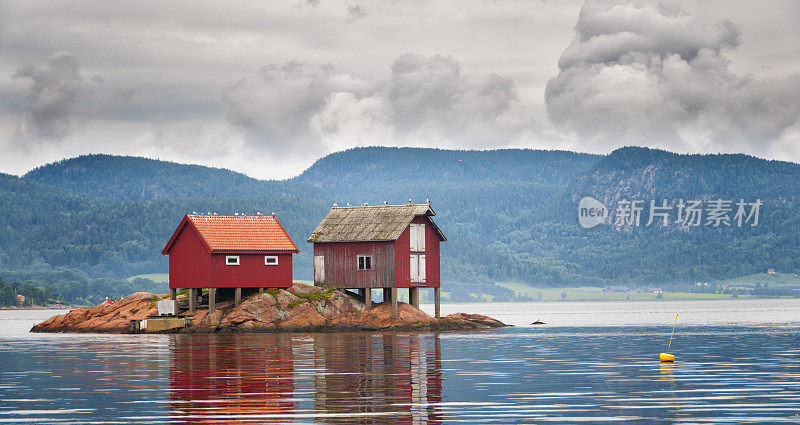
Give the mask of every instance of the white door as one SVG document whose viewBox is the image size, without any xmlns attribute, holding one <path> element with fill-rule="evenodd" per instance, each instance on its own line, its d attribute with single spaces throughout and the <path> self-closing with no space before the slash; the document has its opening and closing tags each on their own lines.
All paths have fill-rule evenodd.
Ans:
<svg viewBox="0 0 800 425">
<path fill-rule="evenodd" d="M 410 259 L 410 279 L 412 283 L 426 283 L 426 263 L 424 254 L 411 254 Z"/>
<path fill-rule="evenodd" d="M 425 224 L 417 223 L 410 223 L 410 248 L 412 252 L 425 252 Z"/>
<path fill-rule="evenodd" d="M 322 285 L 325 283 L 324 266 L 324 256 L 314 256 L 314 281 L 315 285 Z"/>
</svg>

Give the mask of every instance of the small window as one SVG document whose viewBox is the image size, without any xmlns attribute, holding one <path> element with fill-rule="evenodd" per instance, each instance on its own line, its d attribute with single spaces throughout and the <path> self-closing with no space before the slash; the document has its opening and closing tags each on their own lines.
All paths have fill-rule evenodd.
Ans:
<svg viewBox="0 0 800 425">
<path fill-rule="evenodd" d="M 231 266 L 236 266 L 240 265 L 239 258 L 239 256 L 226 256 L 226 265 Z"/>
<path fill-rule="evenodd" d="M 269 266 L 272 265 L 278 265 L 278 257 L 276 256 L 265 256 L 265 265 Z"/>
<path fill-rule="evenodd" d="M 372 270 L 372 266 L 371 262 L 372 258 L 371 256 L 363 255 L 359 255 L 357 258 L 357 269 L 360 270 Z"/>
</svg>

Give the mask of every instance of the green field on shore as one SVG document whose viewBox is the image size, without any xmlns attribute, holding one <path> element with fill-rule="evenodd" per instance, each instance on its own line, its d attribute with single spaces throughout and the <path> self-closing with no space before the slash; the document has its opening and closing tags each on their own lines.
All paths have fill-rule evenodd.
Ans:
<svg viewBox="0 0 800 425">
<path fill-rule="evenodd" d="M 528 296 L 534 301 L 562 301 L 562 294 L 565 294 L 564 301 L 622 301 L 629 300 L 633 301 L 684 300 L 707 300 L 730 299 L 735 298 L 730 294 L 703 293 L 687 292 L 663 292 L 660 299 L 656 293 L 642 292 L 612 293 L 604 292 L 602 287 L 571 287 L 539 288 L 516 282 L 499 282 L 497 285 L 514 291 L 517 296 Z M 767 284 L 773 288 L 800 288 L 800 278 L 794 274 L 778 273 L 774 274 L 761 273 L 727 280 L 732 287 L 754 288 L 757 284 L 763 285 Z M 165 283 L 168 278 L 168 273 L 155 273 L 132 276 L 127 279 L 131 281 L 136 278 L 146 278 L 156 282 Z M 432 292 L 423 289 L 420 293 L 422 303 L 432 302 Z M 486 294 L 472 294 L 488 302 L 493 301 L 493 296 Z M 450 295 L 448 291 L 442 290 L 442 302 L 450 302 Z M 399 290 L 399 300 L 407 303 L 407 293 Z M 313 285 L 313 281 L 299 280 L 294 281 L 306 284 Z M 737 298 L 749 298 L 753 296 L 740 294 Z M 376 301 L 380 296 L 374 295 Z M 447 287 L 445 283 L 443 290 Z"/>
<path fill-rule="evenodd" d="M 128 281 L 132 281 L 137 278 L 143 278 L 151 280 L 160 283 L 165 283 L 168 281 L 169 273 L 152 273 L 150 274 L 144 274 L 133 276 L 127 278 Z"/>
<path fill-rule="evenodd" d="M 573 288 L 569 287 L 553 288 L 538 288 L 519 283 L 505 282 L 496 284 L 512 290 L 519 296 L 529 296 L 535 301 L 561 301 L 564 293 L 564 301 L 622 301 L 629 300 L 633 301 L 664 300 L 706 300 L 729 299 L 733 298 L 731 294 L 721 294 L 678 292 L 663 292 L 661 298 L 657 298 L 658 294 L 650 293 L 629 292 L 625 293 L 610 293 L 604 292 L 602 287 L 583 287 Z M 746 295 L 740 295 L 739 298 L 750 298 Z"/>
<path fill-rule="evenodd" d="M 768 285 L 773 288 L 800 288 L 800 275 L 789 273 L 760 273 L 731 279 L 727 281 L 731 286 L 753 288 L 758 284 L 763 285 Z"/>
</svg>

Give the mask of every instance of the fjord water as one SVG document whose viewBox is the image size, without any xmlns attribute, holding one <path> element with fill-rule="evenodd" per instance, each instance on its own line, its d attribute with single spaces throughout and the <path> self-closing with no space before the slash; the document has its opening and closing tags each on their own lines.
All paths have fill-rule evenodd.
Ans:
<svg viewBox="0 0 800 425">
<path fill-rule="evenodd" d="M 32 324 L 59 311 L 0 311 L 0 423 L 515 423 L 625 422 L 634 423 L 768 423 L 800 421 L 800 300 L 745 300 L 737 301 L 471 304 L 444 305 L 445 310 L 490 313 L 519 327 L 478 332 L 159 335 L 47 335 L 26 333 Z M 675 312 L 681 313 L 672 349 L 677 358 L 673 365 L 658 363 L 658 353 L 665 350 Z M 549 324 L 542 326 L 524 325 L 538 318 Z"/>
</svg>

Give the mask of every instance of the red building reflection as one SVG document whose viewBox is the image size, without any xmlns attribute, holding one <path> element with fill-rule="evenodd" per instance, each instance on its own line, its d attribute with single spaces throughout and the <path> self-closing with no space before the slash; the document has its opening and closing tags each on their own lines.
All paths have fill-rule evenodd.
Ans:
<svg viewBox="0 0 800 425">
<path fill-rule="evenodd" d="M 321 422 L 351 424 L 396 423 L 400 424 L 441 423 L 440 406 L 442 389 L 441 368 L 441 347 L 438 334 L 411 334 L 385 333 L 379 334 L 358 333 L 354 334 L 323 334 L 316 336 L 315 347 L 316 369 L 325 371 L 315 377 L 315 406 L 317 411 L 335 415 L 316 419 Z"/>
<path fill-rule="evenodd" d="M 441 423 L 440 405 L 442 389 L 440 340 L 437 334 L 368 333 L 286 334 L 236 334 L 182 335 L 174 339 L 170 349 L 171 415 L 174 423 L 245 423 L 306 422 L 344 424 L 396 424 Z"/>
<path fill-rule="evenodd" d="M 229 335 L 185 335 L 175 340 L 170 352 L 171 407 L 174 422 L 195 424 L 251 422 L 258 416 L 261 423 L 288 422 L 295 406 L 292 395 L 294 391 L 293 364 L 290 334 Z"/>
</svg>

